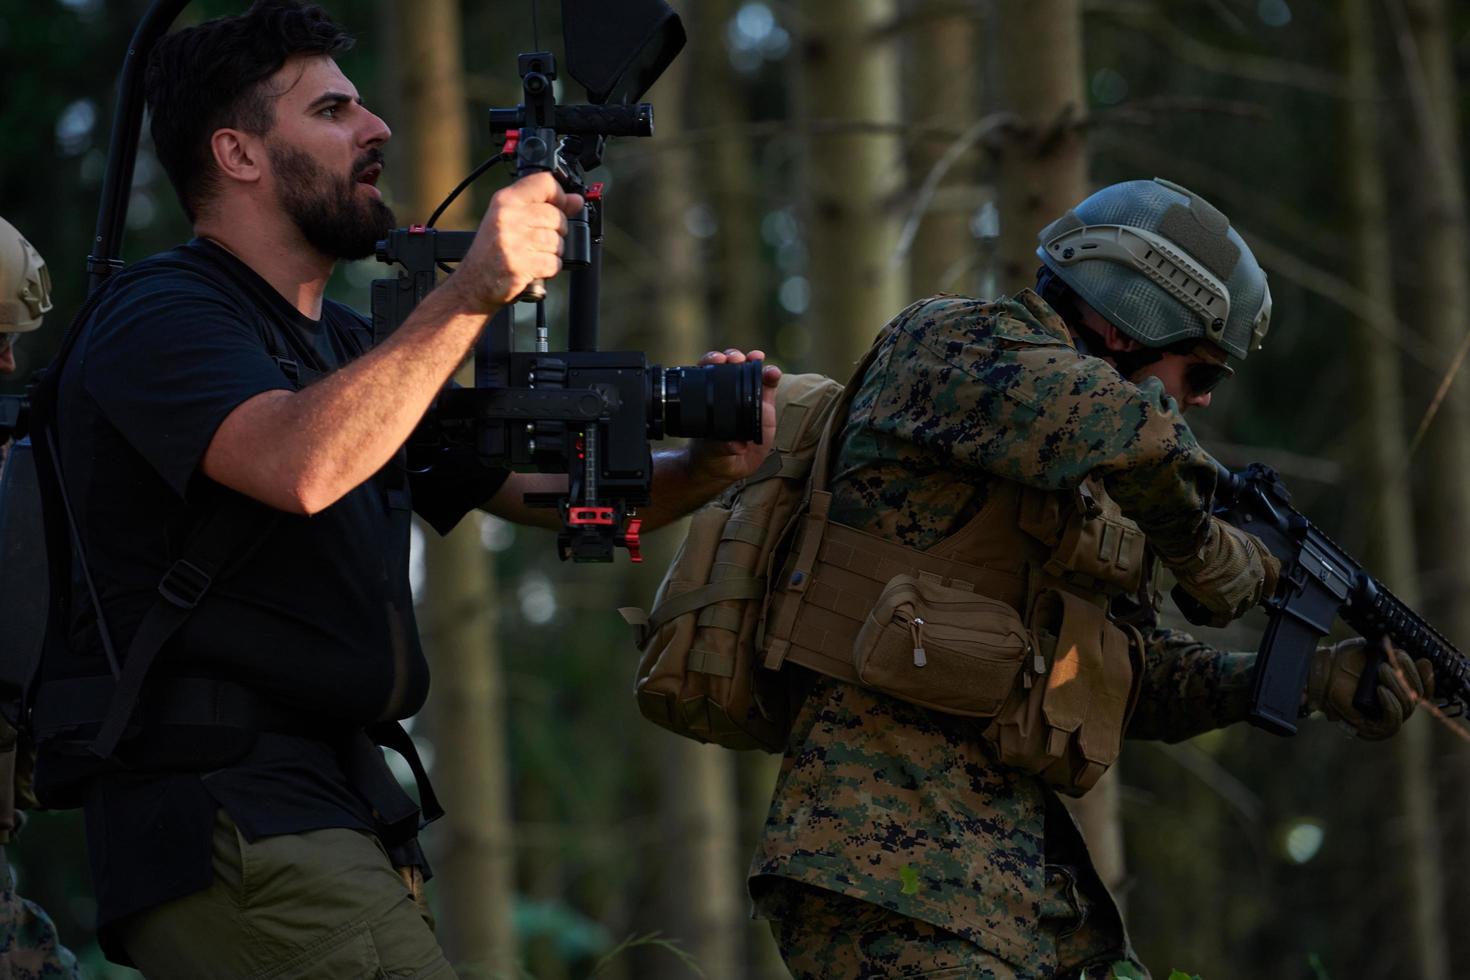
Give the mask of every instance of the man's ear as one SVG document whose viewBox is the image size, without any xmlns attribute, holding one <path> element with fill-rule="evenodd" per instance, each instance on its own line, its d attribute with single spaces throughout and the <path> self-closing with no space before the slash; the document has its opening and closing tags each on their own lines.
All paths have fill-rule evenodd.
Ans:
<svg viewBox="0 0 1470 980">
<path fill-rule="evenodd" d="M 215 163 L 224 179 L 248 183 L 258 182 L 263 175 L 262 167 L 263 145 L 259 139 L 241 131 L 222 127 L 211 135 L 211 150 Z"/>
<path fill-rule="evenodd" d="M 1125 334 L 1110 322 L 1107 322 L 1103 335 L 1104 340 L 1108 350 L 1114 352 L 1130 352 L 1138 350 L 1143 346 L 1135 339 Z"/>
</svg>

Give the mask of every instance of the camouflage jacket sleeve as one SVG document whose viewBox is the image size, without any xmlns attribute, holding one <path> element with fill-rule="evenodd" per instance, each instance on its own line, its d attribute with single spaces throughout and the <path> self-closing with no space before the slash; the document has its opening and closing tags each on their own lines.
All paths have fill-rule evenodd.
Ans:
<svg viewBox="0 0 1470 980">
<path fill-rule="evenodd" d="M 1127 737 L 1177 742 L 1245 719 L 1249 707 L 1255 654 L 1220 651 L 1181 631 L 1158 628 L 1146 634 L 1144 674 L 1136 709 L 1125 733 Z"/>
<path fill-rule="evenodd" d="M 882 455 L 875 447 L 853 446 L 850 442 L 867 438 L 892 445 L 913 444 L 979 476 L 996 476 L 1044 489 L 1071 489 L 1095 473 L 1127 516 L 1139 524 L 1158 553 L 1173 557 L 1195 552 L 1203 538 L 1215 478 L 1212 464 L 1160 382 L 1132 385 L 1103 360 L 1079 353 L 1061 319 L 1036 295 L 1028 291 L 999 305 L 948 296 L 928 302 L 896 325 L 891 351 L 871 372 L 855 404 L 848 439 L 858 456 Z"/>
</svg>

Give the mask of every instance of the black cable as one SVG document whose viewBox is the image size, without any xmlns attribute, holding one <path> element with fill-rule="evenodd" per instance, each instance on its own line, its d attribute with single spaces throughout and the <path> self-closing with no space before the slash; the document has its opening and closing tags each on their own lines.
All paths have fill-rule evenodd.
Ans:
<svg viewBox="0 0 1470 980">
<path fill-rule="evenodd" d="M 462 192 L 498 162 L 507 161 L 510 157 L 502 151 L 483 162 L 478 166 L 452 190 L 446 198 L 433 212 L 426 223 L 426 227 L 433 228 L 437 221 Z M 453 273 L 453 269 L 442 261 L 436 263 L 439 270 L 447 274 Z"/>
<path fill-rule="evenodd" d="M 426 227 L 432 228 L 445 211 L 467 187 L 485 173 L 495 164 L 510 159 L 507 155 L 502 151 L 483 162 L 477 167 L 453 189 L 443 202 L 435 209 L 426 223 Z"/>
</svg>

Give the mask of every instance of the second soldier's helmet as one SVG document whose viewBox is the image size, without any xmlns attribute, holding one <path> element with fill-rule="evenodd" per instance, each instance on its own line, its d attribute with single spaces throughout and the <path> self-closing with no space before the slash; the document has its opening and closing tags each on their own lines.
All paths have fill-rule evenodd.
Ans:
<svg viewBox="0 0 1470 980">
<path fill-rule="evenodd" d="M 0 217 L 0 333 L 15 333 L 28 332 L 39 328 L 44 314 L 52 309 L 50 276 L 44 260 L 14 226 Z"/>
<path fill-rule="evenodd" d="M 1163 347 L 1194 339 L 1209 339 L 1236 359 L 1261 346 L 1269 326 L 1271 299 L 1266 276 L 1247 245 L 1225 215 L 1202 198 L 1178 185 L 1159 178 L 1118 183 L 1099 190 L 1041 231 L 1037 255 L 1072 291 L 1125 334 L 1148 347 Z"/>
</svg>

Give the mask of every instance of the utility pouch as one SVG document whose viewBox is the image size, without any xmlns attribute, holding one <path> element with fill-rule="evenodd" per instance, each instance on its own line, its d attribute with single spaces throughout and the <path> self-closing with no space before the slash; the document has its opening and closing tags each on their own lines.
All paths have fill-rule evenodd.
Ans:
<svg viewBox="0 0 1470 980">
<path fill-rule="evenodd" d="M 1114 592 L 1128 594 L 1139 592 L 1142 586 L 1146 560 L 1145 556 L 1146 538 L 1136 524 L 1124 516 L 1099 483 L 1092 487 L 1088 482 L 1078 487 L 1078 504 L 1067 518 L 1054 541 L 1045 541 L 1054 549 L 1044 567 L 1047 574 L 1059 579 L 1077 582 L 1084 587 L 1099 584 Z"/>
<path fill-rule="evenodd" d="M 754 624 L 745 622 L 765 592 L 765 580 L 743 561 L 716 561 L 746 541 L 750 528 L 732 517 L 734 510 L 718 501 L 693 513 L 686 538 L 655 598 L 651 615 L 630 608 L 622 612 L 645 638 L 635 691 L 643 715 L 661 726 L 696 739 L 739 749 L 760 748 L 775 752 L 783 744 L 790 717 L 781 690 L 757 691 L 762 679 L 755 670 L 755 654 L 750 637 Z"/>
<path fill-rule="evenodd" d="M 1020 672 L 1031 667 L 1031 645 L 1020 616 L 1010 605 L 967 589 L 905 574 L 890 580 L 853 643 L 854 666 L 859 681 L 867 687 L 929 709 L 963 716 L 993 716 L 1010 696 Z"/>
<path fill-rule="evenodd" d="M 1136 700 L 1142 672 L 1142 641 L 1135 630 L 1111 623 L 1102 607 L 1064 589 L 1045 589 L 1034 600 L 1030 617 L 1032 640 L 1047 671 L 1043 682 L 1017 686 L 984 734 L 1002 763 L 1037 775 L 1054 789 L 1075 796 L 1083 795 L 1116 760 L 1121 748 L 1122 734 Z"/>
</svg>

